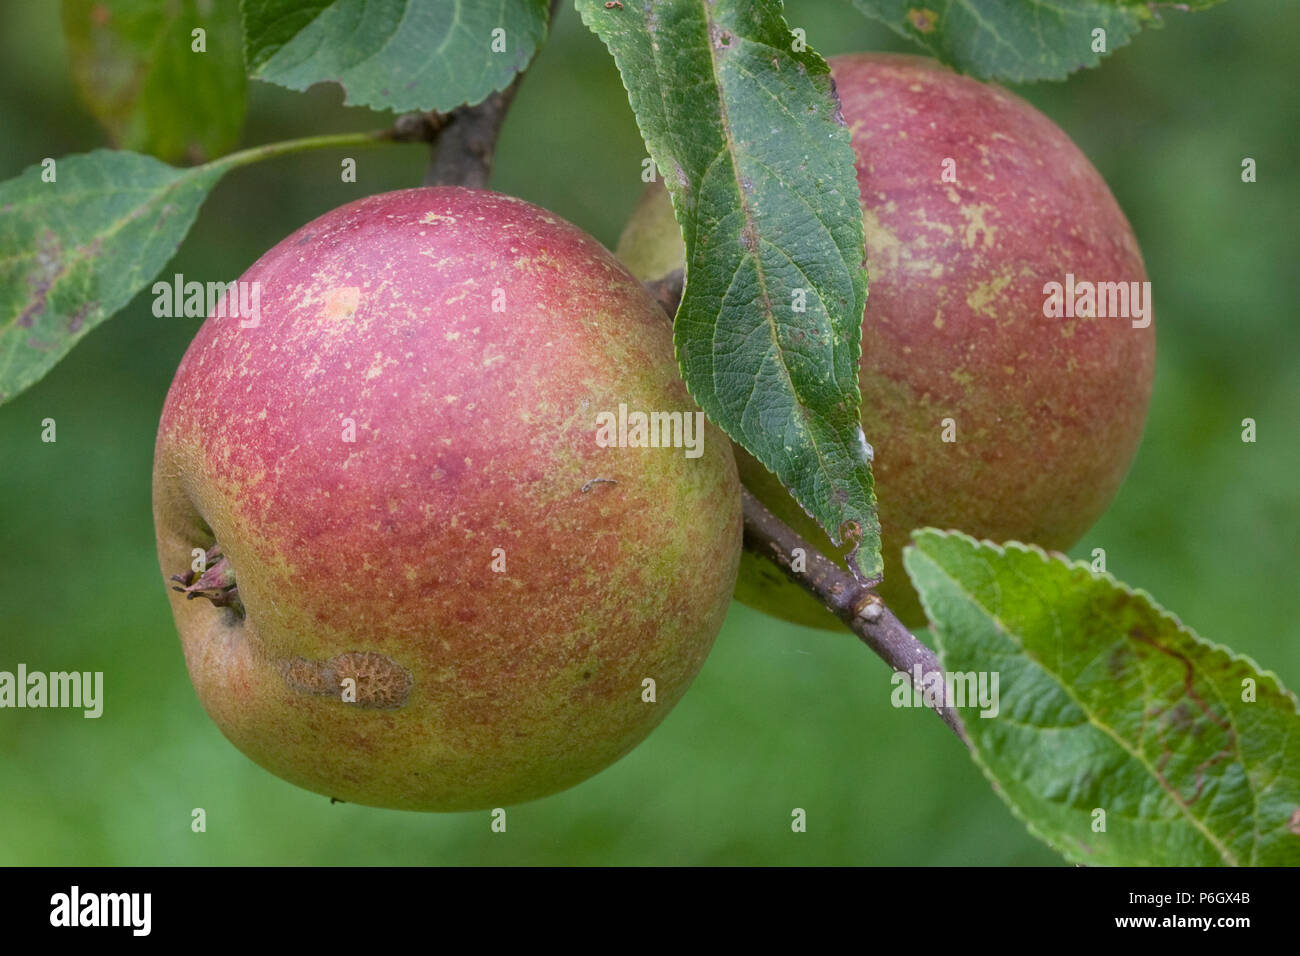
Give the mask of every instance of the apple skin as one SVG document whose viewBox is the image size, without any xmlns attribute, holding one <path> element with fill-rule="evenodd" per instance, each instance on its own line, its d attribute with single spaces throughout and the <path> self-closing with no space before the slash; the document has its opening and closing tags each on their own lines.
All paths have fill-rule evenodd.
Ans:
<svg viewBox="0 0 1300 956">
<path fill-rule="evenodd" d="M 509 805 L 562 790 L 594 774 L 634 748 L 673 707 L 702 665 L 730 604 L 741 541 L 739 486 L 729 441 L 710 425 L 698 459 L 677 448 L 598 447 L 595 417 L 602 410 L 695 410 L 674 363 L 670 332 L 662 311 L 608 251 L 577 228 L 526 202 L 488 191 L 426 187 L 373 196 L 345 205 L 304 226 L 260 258 L 242 278 L 261 283 L 260 325 L 249 329 L 220 314 L 207 318 L 182 361 L 163 408 L 155 455 L 154 507 L 160 562 L 166 576 L 190 569 L 192 549 L 218 545 L 233 571 L 245 613 L 169 592 L 189 672 L 202 704 L 225 735 L 259 765 L 302 787 L 349 802 L 416 810 L 470 810 Z M 645 678 L 655 680 L 657 703 L 642 702 Z M 344 702 L 340 687 L 354 677 L 357 702 Z M 496 548 L 504 549 L 505 572 L 492 571 Z M 355 441 L 345 441 L 346 418 L 355 423 Z"/>
<path fill-rule="evenodd" d="M 901 563 L 901 551 L 913 529 L 926 526 L 960 529 L 979 538 L 1026 541 L 1062 551 L 1073 545 L 1107 508 L 1129 468 L 1141 437 L 1154 376 L 1155 330 L 1121 318 L 1050 318 L 1044 315 L 1044 285 L 1073 273 L 1079 281 L 1141 282 L 1148 279 L 1133 231 L 1101 176 L 1062 130 L 1026 102 L 998 87 L 963 77 L 925 56 L 859 53 L 829 60 L 854 148 L 865 226 L 869 292 L 864 318 L 860 372 L 864 431 L 871 444 L 887 577 L 877 592 L 906 624 L 922 627 L 926 619 Z M 661 278 L 682 242 L 677 228 L 664 220 L 668 193 L 657 183 L 643 196 L 616 254 L 643 280 Z M 797 623 L 839 629 L 839 621 L 770 565 L 745 553 L 735 596 L 748 605 Z M 741 482 L 829 557 L 838 555 L 827 537 L 762 465 L 736 446 Z M 956 443 L 940 440 L 944 418 L 956 420 Z M 955 161 L 956 182 L 941 181 L 947 159 Z M 653 222 L 660 242 L 646 236 Z"/>
</svg>

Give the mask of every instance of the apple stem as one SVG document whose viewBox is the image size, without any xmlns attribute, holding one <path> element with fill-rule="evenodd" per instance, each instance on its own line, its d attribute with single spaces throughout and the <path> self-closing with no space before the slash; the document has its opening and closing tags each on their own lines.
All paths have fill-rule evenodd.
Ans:
<svg viewBox="0 0 1300 956">
<path fill-rule="evenodd" d="M 202 571 L 192 569 L 184 574 L 172 575 L 170 579 L 180 584 L 172 589 L 185 595 L 189 601 L 200 597 L 207 598 L 216 607 L 229 607 L 240 617 L 244 617 L 244 610 L 233 570 L 228 560 L 224 555 L 219 544 L 215 544 L 206 551 Z"/>
<path fill-rule="evenodd" d="M 683 294 L 684 274 L 683 269 L 675 269 L 659 279 L 649 280 L 643 283 L 644 287 L 663 309 L 670 319 L 674 317 L 679 306 Z"/>
</svg>

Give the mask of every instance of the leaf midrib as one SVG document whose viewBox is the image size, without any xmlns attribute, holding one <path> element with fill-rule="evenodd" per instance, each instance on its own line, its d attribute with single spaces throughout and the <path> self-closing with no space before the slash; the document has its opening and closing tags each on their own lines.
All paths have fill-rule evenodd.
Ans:
<svg viewBox="0 0 1300 956">
<path fill-rule="evenodd" d="M 706 12 L 702 18 L 704 29 L 704 43 L 709 55 L 711 72 L 718 95 L 718 112 L 725 141 L 724 148 L 733 172 L 733 179 L 744 221 L 743 230 L 748 228 L 755 242 L 755 250 L 746 250 L 746 254 L 753 260 L 763 305 L 763 319 L 768 328 L 777 362 L 799 414 L 803 428 L 823 474 L 832 474 L 827 457 L 813 430 L 804 423 L 810 417 L 816 417 L 803 401 L 797 388 L 781 347 L 769 293 L 767 279 L 757 249 L 761 240 L 744 190 L 741 185 L 741 176 L 737 163 L 737 149 L 723 92 L 723 82 L 719 72 L 716 52 L 709 36 L 709 25 L 713 22 Z M 833 543 L 839 543 L 840 531 L 839 527 L 827 530 Z M 751 42 L 732 31 L 728 31 L 735 42 Z M 714 346 L 720 323 L 714 323 Z M 834 352 L 834 330 L 833 323 L 830 347 Z M 843 509 L 839 508 L 840 514 L 843 518 Z M 834 364 L 832 355 L 832 373 Z"/>
<path fill-rule="evenodd" d="M 1089 724 L 1102 731 L 1143 767 L 1157 784 L 1172 800 L 1186 818 L 1220 854 L 1231 866 L 1241 865 L 1237 858 L 1201 820 L 1193 814 L 1177 792 L 1163 783 L 1160 776 L 1144 756 L 1132 749 L 1124 739 L 1107 724 L 1097 719 L 1093 709 L 1082 702 L 1056 672 L 1035 654 L 1029 651 L 1018 637 L 1012 633 L 994 613 L 931 555 L 921 551 L 942 576 L 986 616 L 995 629 L 1016 646 L 1025 657 L 1032 661 L 1055 680 L 1061 691 L 1087 716 Z M 1238 762 L 1244 764 L 1234 736 L 1234 748 Z"/>
</svg>

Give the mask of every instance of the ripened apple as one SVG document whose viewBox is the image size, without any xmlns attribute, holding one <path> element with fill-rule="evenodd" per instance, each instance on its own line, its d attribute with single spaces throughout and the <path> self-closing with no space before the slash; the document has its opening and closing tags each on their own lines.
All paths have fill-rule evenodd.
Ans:
<svg viewBox="0 0 1300 956">
<path fill-rule="evenodd" d="M 587 778 L 631 750 L 680 699 L 708 654 L 733 592 L 741 535 L 739 489 L 730 443 L 710 425 L 691 447 L 650 447 L 634 426 L 598 442 L 599 425 L 625 408 L 659 422 L 695 422 L 695 409 L 678 375 L 665 316 L 628 272 L 590 236 L 542 209 L 502 194 L 455 188 L 426 188 L 371 196 L 338 208 L 298 230 L 259 259 L 240 281 L 260 284 L 256 317 L 209 316 L 183 359 L 165 403 L 156 447 L 154 502 L 159 554 L 190 675 L 203 705 L 224 734 L 253 761 L 295 784 L 344 801 L 415 810 L 489 809 L 553 793 Z"/>
<path fill-rule="evenodd" d="M 1146 272 L 1134 233 L 1100 174 L 1063 131 L 1029 104 L 999 87 L 958 75 L 932 60 L 911 55 L 865 54 L 832 58 L 830 64 L 854 147 L 864 217 L 869 281 L 860 370 L 864 431 L 875 452 L 874 470 L 887 567 L 880 595 L 910 625 L 925 619 L 902 567 L 901 550 L 912 530 L 926 525 L 957 529 L 999 541 L 1015 539 L 1062 550 L 1075 543 L 1109 505 L 1131 462 L 1141 436 L 1153 379 L 1155 342 Z M 642 197 L 617 252 L 639 278 L 656 279 L 681 265 L 681 241 L 663 187 L 656 184 Z M 750 605 L 799 623 L 838 628 L 839 622 L 767 562 L 745 553 L 735 595 Z M 832 544 L 765 468 L 737 447 L 741 479 L 776 513 L 830 555 Z"/>
</svg>

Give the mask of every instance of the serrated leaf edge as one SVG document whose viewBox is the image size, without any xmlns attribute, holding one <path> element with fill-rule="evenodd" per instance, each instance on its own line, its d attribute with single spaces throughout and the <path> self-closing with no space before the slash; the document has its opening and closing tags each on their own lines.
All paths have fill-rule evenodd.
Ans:
<svg viewBox="0 0 1300 956">
<path fill-rule="evenodd" d="M 1300 717 L 1300 703 L 1295 694 L 1286 687 L 1275 672 L 1263 668 L 1251 657 L 1204 637 L 1163 606 L 1146 590 L 1128 585 L 1110 573 L 1095 571 L 1086 562 L 1073 560 L 1058 552 L 1049 552 L 1037 545 L 1014 541 L 999 544 L 988 539 L 978 539 L 964 532 L 927 527 L 912 531 L 912 541 L 904 550 L 904 566 L 908 552 L 914 550 L 924 555 L 919 538 L 956 538 L 982 550 L 1005 556 L 1008 551 L 1017 551 L 1038 556 L 1045 564 L 1056 562 L 1073 571 L 1084 571 L 1095 580 L 1106 582 L 1122 592 L 1145 602 L 1159 617 L 1163 617 L 1194 641 L 1212 650 L 1220 651 L 1231 660 L 1246 664 L 1263 679 L 1269 680 L 1279 695 L 1290 700 L 1296 715 Z M 1056 838 L 1045 833 L 1010 800 L 974 745 L 967 748 L 972 759 L 1015 818 L 1021 822 L 1032 835 L 1059 852 L 1071 863 L 1090 864 L 1089 858 L 1072 847 L 1058 843 Z M 935 627 L 929 602 L 919 586 L 918 591 L 932 629 L 935 633 L 941 663 L 944 655 L 941 637 Z M 1144 861 L 1144 865 L 1159 865 L 1157 861 Z M 957 712 L 958 720 L 966 725 Z"/>
</svg>

